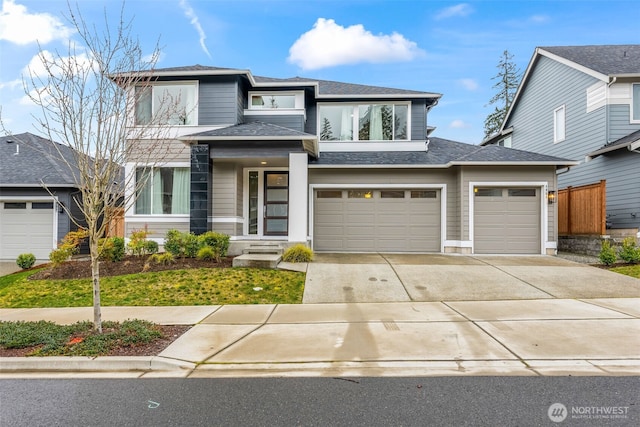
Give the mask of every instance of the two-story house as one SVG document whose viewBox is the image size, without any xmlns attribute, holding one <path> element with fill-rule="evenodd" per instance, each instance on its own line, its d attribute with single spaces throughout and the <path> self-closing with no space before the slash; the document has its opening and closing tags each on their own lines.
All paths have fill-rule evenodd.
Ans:
<svg viewBox="0 0 640 427">
<path fill-rule="evenodd" d="M 559 188 L 584 185 L 606 180 L 606 200 L 607 222 L 610 228 L 640 228 L 640 45 L 601 45 L 597 46 L 572 46 L 540 47 L 535 50 L 499 134 L 482 144 L 496 144 L 575 160 L 580 163 L 557 175 Z"/>
<path fill-rule="evenodd" d="M 126 232 L 147 227 L 160 242 L 167 230 L 173 228 L 198 234 L 212 229 L 231 235 L 230 254 L 239 254 L 245 246 L 257 241 L 279 242 L 284 246 L 299 242 L 308 243 L 315 251 L 386 252 L 531 253 L 536 254 L 555 253 L 557 236 L 555 206 L 548 203 L 548 194 L 556 190 L 556 169 L 575 163 L 548 155 L 525 152 L 496 146 L 480 147 L 431 136 L 426 117 L 442 96 L 436 93 L 300 78 L 279 79 L 255 76 L 248 70 L 195 66 L 153 70 L 154 82 L 148 95 L 138 97 L 134 125 L 148 123 L 157 109 L 156 101 L 169 93 L 182 103 L 182 113 L 168 119 L 175 131 L 171 158 L 152 170 L 144 173 L 134 157 L 126 166 L 127 173 L 147 179 L 135 202 L 126 207 L 125 224 Z M 145 147 L 154 140 L 129 142 Z"/>
</svg>

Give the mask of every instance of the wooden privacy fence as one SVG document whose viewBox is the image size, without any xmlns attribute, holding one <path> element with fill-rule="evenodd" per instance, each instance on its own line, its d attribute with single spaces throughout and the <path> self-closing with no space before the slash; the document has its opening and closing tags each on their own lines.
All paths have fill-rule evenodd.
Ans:
<svg viewBox="0 0 640 427">
<path fill-rule="evenodd" d="M 598 183 L 577 187 L 570 187 L 558 191 L 558 217 L 559 227 L 558 231 L 559 235 L 606 235 L 606 180 L 603 180 Z"/>
<path fill-rule="evenodd" d="M 107 237 L 124 237 L 124 208 L 116 208 L 110 222 L 109 223 L 106 230 Z"/>
</svg>

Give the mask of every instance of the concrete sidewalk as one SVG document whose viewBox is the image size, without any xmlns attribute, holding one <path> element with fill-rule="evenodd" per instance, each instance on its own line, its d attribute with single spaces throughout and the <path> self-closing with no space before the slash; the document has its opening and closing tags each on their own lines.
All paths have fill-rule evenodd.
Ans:
<svg viewBox="0 0 640 427">
<path fill-rule="evenodd" d="M 0 358 L 0 377 L 177 377 L 304 376 L 425 376 L 448 375 L 640 375 L 640 298 L 604 298 L 600 299 L 540 299 L 509 301 L 468 301 L 278 305 L 241 305 L 194 307 L 103 307 L 104 320 L 146 319 L 163 324 L 193 324 L 192 328 L 156 357 L 98 357 Z M 91 308 L 0 309 L 0 320 L 51 320 L 60 323 L 70 323 L 91 318 Z"/>
</svg>

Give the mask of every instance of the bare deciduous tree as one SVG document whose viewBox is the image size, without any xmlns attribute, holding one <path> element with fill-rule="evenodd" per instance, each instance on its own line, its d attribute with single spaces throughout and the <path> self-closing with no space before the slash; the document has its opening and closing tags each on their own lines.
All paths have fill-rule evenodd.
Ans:
<svg viewBox="0 0 640 427">
<path fill-rule="evenodd" d="M 49 52 L 40 47 L 39 56 L 42 66 L 41 71 L 30 70 L 30 75 L 25 78 L 25 90 L 28 96 L 39 108 L 39 114 L 34 116 L 34 127 L 51 140 L 66 144 L 72 149 L 73 157 L 65 156 L 58 150 L 61 159 L 71 170 L 81 196 L 75 201 L 83 215 L 88 233 L 92 273 L 94 320 L 94 330 L 102 331 L 100 296 L 99 241 L 105 234 L 106 228 L 119 208 L 131 205 L 145 182 L 136 178 L 136 164 L 142 168 L 142 176 L 149 176 L 144 170 L 170 158 L 172 152 L 167 121 L 157 116 L 147 124 L 133 126 L 138 98 L 149 95 L 148 89 L 154 80 L 154 70 L 159 51 L 157 45 L 147 61 L 137 40 L 131 35 L 132 21 L 124 19 L 124 4 L 121 9 L 117 25 L 111 27 L 105 10 L 105 30 L 100 30 L 94 25 L 88 26 L 79 9 L 70 7 L 67 19 L 77 32 L 77 40 L 69 41 L 67 53 Z M 160 114 L 169 117 L 176 116 L 174 108 L 180 101 L 164 97 L 157 102 L 164 104 Z M 134 173 L 125 175 L 124 170 L 125 161 L 132 165 Z M 141 149 L 132 141 L 154 141 Z M 69 206 L 62 206 L 77 225 L 80 218 L 73 218 Z"/>
</svg>

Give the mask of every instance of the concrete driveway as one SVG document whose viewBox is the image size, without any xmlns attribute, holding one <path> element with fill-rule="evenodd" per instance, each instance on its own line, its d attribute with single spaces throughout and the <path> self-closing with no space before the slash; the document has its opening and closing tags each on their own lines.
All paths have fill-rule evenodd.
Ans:
<svg viewBox="0 0 640 427">
<path fill-rule="evenodd" d="M 640 280 L 598 268 L 550 256 L 502 256 L 422 254 L 316 254 L 316 259 L 308 265 L 303 303 L 379 302 L 524 300 L 557 298 L 570 299 L 599 298 L 627 298 L 640 297 Z"/>
</svg>

